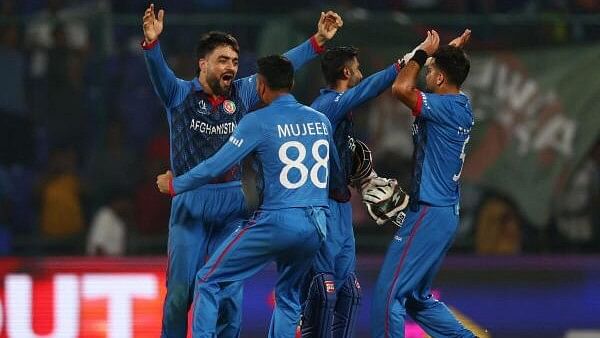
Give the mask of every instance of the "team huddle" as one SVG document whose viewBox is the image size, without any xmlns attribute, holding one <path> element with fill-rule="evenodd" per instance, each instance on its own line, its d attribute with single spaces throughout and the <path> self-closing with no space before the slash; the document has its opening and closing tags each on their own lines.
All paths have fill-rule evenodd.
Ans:
<svg viewBox="0 0 600 338">
<path fill-rule="evenodd" d="M 156 177 L 159 191 L 173 195 L 168 244 L 167 291 L 163 310 L 162 337 L 187 337 L 188 311 L 193 306 L 192 337 L 240 337 L 242 316 L 241 307 L 244 282 L 271 262 L 276 262 L 278 277 L 275 287 L 275 305 L 269 329 L 269 337 L 352 337 L 362 294 L 355 270 L 356 260 L 350 196 L 353 188 L 361 195 L 368 212 L 378 224 L 393 223 L 399 226 L 381 267 L 371 307 L 372 337 L 404 337 L 404 319 L 408 313 L 431 337 L 474 337 L 443 304 L 431 296 L 431 285 L 457 230 L 459 210 L 459 180 L 470 132 L 474 123 L 469 98 L 459 90 L 469 71 L 469 60 L 462 48 L 471 36 L 469 30 L 443 47 L 434 29 L 421 44 L 385 69 L 363 79 L 357 49 L 350 47 L 324 47 L 344 24 L 341 17 L 333 12 L 321 13 L 315 35 L 286 53 L 259 58 L 257 74 L 237 80 L 239 45 L 232 35 L 214 31 L 202 35 L 197 47 L 198 77 L 188 81 L 177 78 L 166 64 L 158 39 L 163 30 L 164 12 L 149 5 L 143 17 L 144 40 L 142 46 L 152 85 L 165 106 L 170 130 L 171 170 Z M 352 110 L 391 87 L 392 94 L 413 111 L 414 162 L 411 187 L 406 194 L 394 179 L 379 177 L 373 167 L 369 146 L 354 136 Z M 310 106 L 300 104 L 291 93 L 295 71 L 319 56 L 326 86 Z M 427 91 L 416 89 L 418 73 L 425 66 Z"/>
</svg>

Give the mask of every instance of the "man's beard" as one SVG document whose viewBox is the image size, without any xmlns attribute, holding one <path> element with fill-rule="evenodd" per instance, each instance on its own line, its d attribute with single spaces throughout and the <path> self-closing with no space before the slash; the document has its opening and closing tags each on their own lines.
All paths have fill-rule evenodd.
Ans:
<svg viewBox="0 0 600 338">
<path fill-rule="evenodd" d="M 220 78 L 213 76 L 207 76 L 207 83 L 213 93 L 214 94 L 220 96 L 226 96 L 230 93 L 231 85 L 225 87 L 221 86 L 220 79 Z"/>
</svg>

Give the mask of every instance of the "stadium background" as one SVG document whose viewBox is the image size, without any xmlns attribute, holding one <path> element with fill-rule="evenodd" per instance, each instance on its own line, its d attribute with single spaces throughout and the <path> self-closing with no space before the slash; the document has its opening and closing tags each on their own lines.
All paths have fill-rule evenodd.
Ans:
<svg viewBox="0 0 600 338">
<path fill-rule="evenodd" d="M 399 58 L 422 40 L 426 29 L 436 28 L 445 42 L 468 27 L 474 31 L 468 50 L 472 57 L 472 70 L 464 88 L 472 97 L 477 123 L 463 173 L 462 220 L 456 242 L 436 284 L 438 295 L 482 332 L 481 337 L 600 337 L 600 106 L 600 2 L 593 0 L 460 0 L 294 1 L 179 0 L 154 2 L 168 11 L 161 42 L 169 63 L 179 77 L 190 78 L 195 73 L 194 47 L 199 34 L 215 28 L 236 35 L 241 45 L 239 77 L 253 73 L 255 57 L 285 51 L 314 32 L 319 11 L 331 8 L 341 13 L 346 24 L 331 43 L 359 46 L 365 76 Z M 141 53 L 141 15 L 148 1 L 0 0 L 0 255 L 0 337 L 157 337 L 164 284 L 166 229 L 170 201 L 155 191 L 154 177 L 168 167 L 168 138 L 162 106 L 151 88 Z M 354 111 L 358 135 L 373 147 L 377 171 L 408 184 L 410 167 L 410 115 L 387 93 Z M 368 337 L 369 296 L 381 259 L 395 228 L 374 226 L 356 200 L 355 215 L 360 273 L 365 294 L 357 337 Z M 272 303 L 273 267 L 248 282 L 243 337 L 264 337 Z M 122 224 L 127 229 L 119 257 L 102 257 L 89 244 L 92 225 L 101 229 Z M 295 95 L 309 104 L 323 84 L 316 61 L 298 74 Z M 424 337 L 415 326 L 407 327 L 407 337 Z"/>
</svg>

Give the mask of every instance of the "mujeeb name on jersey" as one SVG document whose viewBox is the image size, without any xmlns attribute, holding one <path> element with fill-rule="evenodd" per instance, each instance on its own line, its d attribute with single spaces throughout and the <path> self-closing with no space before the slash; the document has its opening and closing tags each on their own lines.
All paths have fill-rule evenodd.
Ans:
<svg viewBox="0 0 600 338">
<path fill-rule="evenodd" d="M 295 124 L 291 124 L 277 125 L 277 127 L 279 138 L 294 136 L 317 135 L 328 135 L 327 125 L 322 122 L 308 122 L 310 123 Z"/>
</svg>

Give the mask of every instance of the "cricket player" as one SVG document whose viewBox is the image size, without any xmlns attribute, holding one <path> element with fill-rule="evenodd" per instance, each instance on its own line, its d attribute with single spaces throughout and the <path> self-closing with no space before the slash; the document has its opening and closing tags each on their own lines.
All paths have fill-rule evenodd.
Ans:
<svg viewBox="0 0 600 338">
<path fill-rule="evenodd" d="M 270 326 L 269 337 L 293 338 L 300 318 L 300 305 L 299 294 L 301 283 L 311 267 L 312 260 L 326 235 L 326 219 L 325 210 L 328 205 L 328 186 L 330 150 L 333 144 L 331 124 L 325 116 L 315 110 L 301 104 L 289 93 L 293 85 L 293 65 L 283 56 L 270 56 L 258 59 L 257 91 L 262 101 L 269 105 L 243 118 L 227 143 L 215 154 L 185 174 L 173 178 L 170 172 L 159 176 L 157 182 L 160 191 L 164 193 L 177 194 L 205 185 L 247 156 L 252 154 L 258 163 L 261 203 L 251 220 L 227 239 L 198 273 L 196 279 L 197 297 L 195 301 L 193 333 L 194 338 L 214 337 L 218 310 L 217 301 L 223 285 L 240 282 L 251 277 L 271 261 L 276 261 L 279 276 L 275 289 L 275 307 Z"/>
<path fill-rule="evenodd" d="M 471 63 L 461 47 L 469 38 L 471 32 L 467 30 L 449 45 L 439 48 L 439 37 L 437 31 L 429 31 L 426 39 L 412 54 L 411 58 L 399 73 L 392 87 L 392 93 L 412 110 L 415 120 L 413 125 L 414 161 L 409 208 L 403 225 L 398 230 L 388 250 L 375 287 L 371 316 L 371 335 L 376 338 L 404 338 L 404 321 L 407 313 L 432 337 L 475 337 L 455 317 L 443 303 L 435 299 L 431 293 L 431 285 L 454 238 L 459 221 L 459 180 L 464 162 L 466 148 L 474 123 L 474 119 L 469 98 L 459 90 L 469 71 Z M 426 84 L 428 92 L 422 92 L 416 88 L 417 77 L 420 70 L 426 64 Z"/>
<path fill-rule="evenodd" d="M 327 86 L 313 102 L 311 107 L 325 114 L 332 124 L 335 146 L 340 157 L 340 170 L 332 170 L 329 200 L 330 213 L 327 220 L 328 235 L 315 260 L 313 268 L 314 273 L 308 293 L 302 321 L 302 337 L 332 337 L 337 338 L 352 337 L 361 296 L 360 286 L 355 273 L 355 240 L 353 232 L 349 185 L 374 174 L 369 167 L 364 177 L 356 177 L 355 170 L 360 167 L 355 162 L 357 147 L 366 147 L 363 143 L 355 139 L 352 116 L 352 110 L 368 100 L 377 96 L 392 85 L 400 69 L 400 63 L 397 62 L 363 80 L 356 48 L 347 46 L 328 49 L 322 56 L 321 67 Z M 405 208 L 408 203 L 408 196 L 400 189 L 396 189 L 396 196 L 386 197 L 395 200 L 395 208 L 399 211 Z"/>
<path fill-rule="evenodd" d="M 226 143 L 243 116 L 256 107 L 260 100 L 256 87 L 256 75 L 235 80 L 238 67 L 239 45 L 235 38 L 228 34 L 220 32 L 209 32 L 201 37 L 197 49 L 198 77 L 191 80 L 178 79 L 168 67 L 160 48 L 159 37 L 163 30 L 165 13 L 162 9 L 156 14 L 152 3 L 145 11 L 143 19 L 144 40 L 142 45 L 149 74 L 156 92 L 165 106 L 170 129 L 171 167 L 176 176 L 182 175 L 211 156 Z M 162 337 L 186 337 L 188 312 L 193 300 L 194 280 L 197 272 L 220 243 L 247 219 L 247 210 L 240 187 L 238 164 L 232 163 L 220 176 L 214 178 L 204 187 L 173 197 L 169 228 L 167 279 L 167 292 L 163 309 Z M 296 70 L 323 50 L 324 43 L 333 37 L 342 24 L 340 16 L 332 12 L 321 13 L 317 33 L 308 40 L 285 54 Z M 220 327 L 217 333 L 219 337 L 239 337 L 241 317 L 241 284 L 232 284 L 222 292 Z"/>
</svg>

